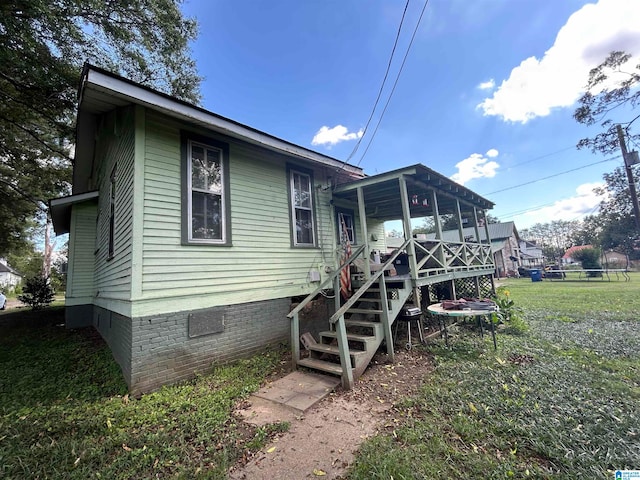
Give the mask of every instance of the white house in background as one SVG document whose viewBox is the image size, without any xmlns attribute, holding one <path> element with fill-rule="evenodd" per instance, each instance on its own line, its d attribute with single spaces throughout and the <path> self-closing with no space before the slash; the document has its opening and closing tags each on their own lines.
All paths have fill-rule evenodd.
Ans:
<svg viewBox="0 0 640 480">
<path fill-rule="evenodd" d="M 0 288 L 14 288 L 21 283 L 22 277 L 20 274 L 8 265 L 6 259 L 0 258 Z"/>
<path fill-rule="evenodd" d="M 537 246 L 535 241 L 523 240 L 521 239 L 519 243 L 521 261 L 523 266 L 527 267 L 542 266 L 543 262 L 543 252 L 541 247 Z"/>
</svg>

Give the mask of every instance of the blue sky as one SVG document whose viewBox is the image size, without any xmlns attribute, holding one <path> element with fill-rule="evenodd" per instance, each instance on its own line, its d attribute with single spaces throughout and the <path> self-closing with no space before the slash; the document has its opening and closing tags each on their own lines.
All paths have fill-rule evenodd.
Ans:
<svg viewBox="0 0 640 480">
<path fill-rule="evenodd" d="M 598 200 L 592 192 L 593 185 L 602 181 L 602 174 L 622 164 L 622 159 L 574 149 L 578 140 L 597 131 L 578 124 L 571 118 L 591 67 L 600 64 L 610 50 L 619 49 L 633 54 L 637 63 L 640 56 L 640 0 L 430 0 L 419 23 L 425 0 L 410 0 L 387 81 L 369 127 L 362 136 L 377 97 L 406 4 L 405 0 L 263 0 L 187 0 L 183 7 L 185 14 L 197 18 L 201 34 L 192 47 L 203 82 L 204 108 L 289 141 L 342 160 L 348 159 L 359 139 L 361 144 L 349 162 L 361 166 L 367 174 L 375 174 L 419 162 L 458 181 L 497 204 L 491 213 L 503 221 L 515 220 L 518 229 L 558 219 L 573 220 L 596 211 Z M 417 25 L 416 35 L 382 120 L 381 116 Z"/>
</svg>

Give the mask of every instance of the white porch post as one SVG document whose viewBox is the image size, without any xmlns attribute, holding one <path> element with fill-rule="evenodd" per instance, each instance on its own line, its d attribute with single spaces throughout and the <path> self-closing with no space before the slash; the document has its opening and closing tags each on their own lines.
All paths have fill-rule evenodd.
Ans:
<svg viewBox="0 0 640 480">
<path fill-rule="evenodd" d="M 365 271 L 364 273 L 367 280 L 371 277 L 370 260 L 370 255 L 368 234 L 366 212 L 366 208 L 363 189 L 361 186 L 357 190 L 358 206 L 361 230 L 361 234 L 363 241 L 363 245 L 365 245 L 364 253 L 365 257 L 364 259 Z"/>
<path fill-rule="evenodd" d="M 463 243 L 462 250 L 464 263 L 467 268 L 469 267 L 469 263 L 468 259 L 466 241 L 464 237 L 464 231 L 462 223 L 462 214 L 459 199 L 456 199 L 456 209 L 458 217 L 458 225 L 460 241 Z"/>
<path fill-rule="evenodd" d="M 403 216 L 403 227 L 405 240 L 408 240 L 412 238 L 412 232 L 410 211 L 409 200 L 405 176 L 401 175 L 399 178 L 400 193 Z M 415 247 L 413 241 L 412 241 L 407 245 L 409 265 L 413 278 L 417 278 L 417 265 L 415 253 Z"/>
<path fill-rule="evenodd" d="M 444 253 L 444 249 L 442 245 L 443 237 L 437 198 L 436 192 L 432 188 L 431 193 L 431 202 L 433 206 L 434 221 L 435 225 L 435 230 L 436 238 L 439 242 L 437 254 L 438 255 L 438 259 L 443 267 L 447 270 L 446 261 Z"/>
<path fill-rule="evenodd" d="M 411 239 L 407 247 L 410 272 L 410 276 L 413 288 L 413 293 L 414 305 L 419 308 L 421 307 L 420 290 L 417 286 L 417 280 L 419 276 L 414 242 L 412 236 L 411 218 L 408 191 L 405 176 L 401 175 L 399 178 L 400 193 L 402 205 L 403 217 L 403 228 L 405 235 L 405 240 Z"/>
<path fill-rule="evenodd" d="M 482 243 L 478 223 L 478 219 L 477 208 L 473 206 L 474 222 L 474 227 L 476 239 L 476 243 L 481 244 Z"/>
</svg>

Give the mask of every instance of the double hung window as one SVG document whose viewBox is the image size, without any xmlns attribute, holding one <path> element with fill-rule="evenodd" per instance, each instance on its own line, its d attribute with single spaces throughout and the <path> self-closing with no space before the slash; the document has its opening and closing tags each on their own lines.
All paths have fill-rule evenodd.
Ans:
<svg viewBox="0 0 640 480">
<path fill-rule="evenodd" d="M 187 140 L 186 145 L 186 199 L 187 207 L 185 222 L 187 243 L 202 244 L 225 244 L 229 243 L 227 209 L 227 169 L 225 164 L 228 154 L 222 146 L 191 140 Z"/>
<path fill-rule="evenodd" d="M 295 170 L 290 170 L 290 189 L 291 209 L 293 232 L 293 242 L 294 246 L 316 246 L 315 224 L 312 186 L 313 184 L 311 174 Z"/>
</svg>

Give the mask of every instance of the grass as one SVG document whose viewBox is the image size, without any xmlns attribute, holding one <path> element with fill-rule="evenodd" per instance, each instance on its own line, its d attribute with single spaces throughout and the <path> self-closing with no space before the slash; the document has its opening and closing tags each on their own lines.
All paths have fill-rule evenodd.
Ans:
<svg viewBox="0 0 640 480">
<path fill-rule="evenodd" d="M 238 424 L 232 413 L 235 402 L 257 389 L 266 376 L 278 368 L 282 352 L 274 351 L 232 364 L 215 368 L 189 382 L 165 388 L 137 399 L 128 397 L 126 385 L 108 349 L 97 335 L 88 330 L 71 332 L 58 325 L 63 321 L 63 309 L 54 307 L 43 312 L 19 311 L 0 315 L 0 478 L 109 478 L 226 478 L 227 469 L 247 451 L 262 448 L 272 434 L 285 430 L 287 425 L 279 424 L 251 430 Z"/>
<path fill-rule="evenodd" d="M 640 305 L 638 290 L 639 274 L 628 283 L 593 280 L 589 282 L 510 280 L 505 285 L 517 305 L 522 307 L 530 330 L 520 335 L 499 334 L 498 350 L 494 352 L 487 337 L 483 346 L 475 335 L 457 336 L 448 350 L 439 342 L 429 347 L 435 363 L 435 372 L 425 382 L 420 394 L 398 406 L 405 416 L 389 432 L 365 443 L 349 473 L 350 479 L 497 478 L 610 479 L 616 469 L 637 469 L 640 465 L 640 338 L 638 334 Z"/>
<path fill-rule="evenodd" d="M 509 280 L 505 285 L 530 328 L 524 333 L 512 334 L 503 328 L 498 335 L 498 351 L 493 350 L 489 336 L 462 333 L 454 336 L 448 349 L 439 340 L 428 346 L 435 368 L 418 395 L 399 404 L 400 419 L 385 425 L 386 432 L 365 442 L 348 474 L 350 479 L 507 478 L 612 479 L 614 469 L 637 469 L 640 465 L 640 323 L 639 273 L 630 282 Z M 235 364 L 218 367 L 192 380 L 136 399 L 128 397 L 119 369 L 101 339 L 88 330 L 70 332 L 59 326 L 63 320 L 62 308 L 53 307 L 43 312 L 11 311 L 0 313 L 0 478 L 226 478 L 228 468 L 249 451 L 261 449 L 272 435 L 286 430 L 287 424 L 277 424 L 249 430 L 232 415 L 233 404 L 253 391 L 280 365 L 281 352 L 266 353 Z"/>
</svg>

